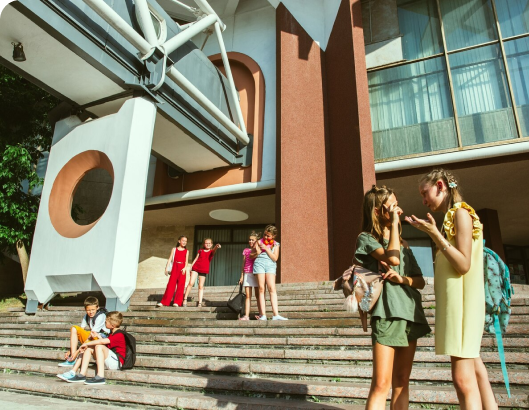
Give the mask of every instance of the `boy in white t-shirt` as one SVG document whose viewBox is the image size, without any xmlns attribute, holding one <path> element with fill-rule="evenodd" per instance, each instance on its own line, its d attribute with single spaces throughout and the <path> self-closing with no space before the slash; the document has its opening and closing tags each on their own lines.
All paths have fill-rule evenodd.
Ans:
<svg viewBox="0 0 529 410">
<path fill-rule="evenodd" d="M 80 326 L 73 326 L 70 331 L 70 349 L 65 355 L 65 361 L 61 363 L 57 366 L 64 367 L 74 366 L 76 362 L 79 351 L 77 348 L 79 342 L 82 344 L 89 340 L 94 340 L 108 337 L 110 330 L 105 326 L 106 316 L 106 309 L 99 307 L 99 302 L 97 298 L 89 295 L 84 301 L 84 305 L 86 313 L 82 321 Z"/>
<path fill-rule="evenodd" d="M 119 370 L 124 363 L 126 355 L 126 341 L 124 333 L 119 330 L 123 320 L 123 315 L 119 312 L 116 311 L 107 313 L 105 326 L 111 330 L 111 334 L 107 338 L 103 338 L 84 342 L 79 349 L 81 354 L 82 359 L 76 363 L 72 370 L 56 376 L 69 383 L 82 383 L 90 385 L 95 385 L 106 384 L 105 374 L 105 370 Z M 86 377 L 89 364 L 92 357 L 96 360 L 97 368 L 97 372 L 94 378 L 88 379 Z M 77 373 L 78 369 L 81 372 Z"/>
</svg>

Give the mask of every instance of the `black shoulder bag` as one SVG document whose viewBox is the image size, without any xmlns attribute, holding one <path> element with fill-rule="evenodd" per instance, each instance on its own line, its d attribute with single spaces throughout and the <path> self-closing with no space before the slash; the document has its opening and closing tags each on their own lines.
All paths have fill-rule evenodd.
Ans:
<svg viewBox="0 0 529 410">
<path fill-rule="evenodd" d="M 230 296 L 230 298 L 227 303 L 227 306 L 235 313 L 236 313 L 240 314 L 243 310 L 245 307 L 246 296 L 243 292 L 243 286 L 241 282 L 239 289 L 239 293 L 236 296 L 232 298 L 233 294 L 234 293 L 237 286 L 237 284 L 235 287 Z"/>
</svg>

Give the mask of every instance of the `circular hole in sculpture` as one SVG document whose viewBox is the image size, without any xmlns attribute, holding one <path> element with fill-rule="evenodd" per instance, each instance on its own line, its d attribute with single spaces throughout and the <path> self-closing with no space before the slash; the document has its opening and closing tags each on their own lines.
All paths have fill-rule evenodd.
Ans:
<svg viewBox="0 0 529 410">
<path fill-rule="evenodd" d="M 83 226 L 92 224 L 102 216 L 109 204 L 112 193 L 113 183 L 113 179 L 107 170 L 100 168 L 90 170 L 84 175 L 75 188 L 72 200 L 71 212 L 71 216 L 75 223 Z"/>
<path fill-rule="evenodd" d="M 89 150 L 80 153 L 71 158 L 60 170 L 55 177 L 49 197 L 48 206 L 50 221 L 57 232 L 62 236 L 68 238 L 79 238 L 88 232 L 96 225 L 110 203 L 114 180 L 114 169 L 109 157 L 103 152 L 96 150 Z"/>
</svg>

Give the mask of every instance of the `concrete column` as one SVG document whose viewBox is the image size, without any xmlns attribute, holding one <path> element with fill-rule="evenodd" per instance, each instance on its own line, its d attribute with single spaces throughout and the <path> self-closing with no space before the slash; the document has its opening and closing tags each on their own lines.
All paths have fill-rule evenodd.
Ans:
<svg viewBox="0 0 529 410">
<path fill-rule="evenodd" d="M 276 216 L 282 245 L 280 261 L 280 280 L 284 283 L 328 280 L 336 278 L 351 264 L 356 237 L 360 230 L 363 194 L 375 182 L 374 161 L 360 1 L 342 0 L 326 52 L 323 52 L 282 4 L 278 6 L 276 22 L 277 32 L 277 161 Z"/>
<path fill-rule="evenodd" d="M 483 226 L 483 234 L 485 241 L 485 246 L 491 249 L 498 254 L 503 261 L 506 261 L 503 243 L 501 234 L 501 230 L 497 211 L 492 209 L 485 208 L 478 211 L 477 212 Z"/>
</svg>

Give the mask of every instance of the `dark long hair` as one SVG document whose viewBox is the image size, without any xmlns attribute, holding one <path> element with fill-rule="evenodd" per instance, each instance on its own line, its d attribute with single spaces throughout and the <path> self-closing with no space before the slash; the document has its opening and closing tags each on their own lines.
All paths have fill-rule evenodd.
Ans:
<svg viewBox="0 0 529 410">
<path fill-rule="evenodd" d="M 180 247 L 181 245 L 181 239 L 184 238 L 188 239 L 188 237 L 184 235 L 181 235 L 178 239 L 177 243 L 177 247 Z M 182 246 L 186 249 L 187 249 L 186 246 Z"/>
</svg>

